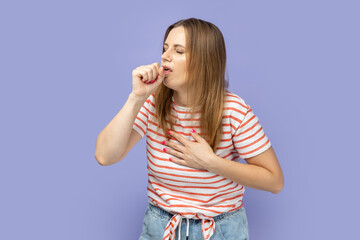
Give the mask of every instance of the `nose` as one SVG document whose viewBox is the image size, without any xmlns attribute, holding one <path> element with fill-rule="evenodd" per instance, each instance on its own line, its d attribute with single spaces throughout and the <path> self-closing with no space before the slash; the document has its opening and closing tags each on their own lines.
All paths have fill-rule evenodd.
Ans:
<svg viewBox="0 0 360 240">
<path fill-rule="evenodd" d="M 169 50 L 168 50 L 164 51 L 164 52 L 161 57 L 162 60 L 165 61 L 171 61 L 171 54 L 169 54 Z"/>
</svg>

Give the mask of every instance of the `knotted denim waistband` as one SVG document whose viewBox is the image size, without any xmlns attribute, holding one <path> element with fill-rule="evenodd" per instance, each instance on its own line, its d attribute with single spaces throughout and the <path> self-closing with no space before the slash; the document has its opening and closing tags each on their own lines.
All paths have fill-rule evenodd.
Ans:
<svg viewBox="0 0 360 240">
<path fill-rule="evenodd" d="M 181 223 L 183 218 L 187 219 L 187 224 L 186 239 L 188 239 L 189 233 L 189 229 L 190 221 L 196 222 L 201 221 L 202 225 L 202 231 L 204 240 L 209 240 L 214 233 L 215 229 L 215 221 L 218 221 L 235 213 L 241 209 L 241 208 L 231 212 L 226 212 L 221 214 L 214 217 L 206 217 L 201 214 L 195 214 L 199 219 L 190 218 L 186 218 L 186 217 L 180 214 L 173 214 L 160 208 L 159 207 L 149 203 L 150 207 L 161 215 L 164 215 L 170 218 L 170 219 L 167 225 L 163 236 L 163 240 L 175 240 L 175 232 L 177 227 L 179 226 L 178 234 L 180 240 Z"/>
</svg>

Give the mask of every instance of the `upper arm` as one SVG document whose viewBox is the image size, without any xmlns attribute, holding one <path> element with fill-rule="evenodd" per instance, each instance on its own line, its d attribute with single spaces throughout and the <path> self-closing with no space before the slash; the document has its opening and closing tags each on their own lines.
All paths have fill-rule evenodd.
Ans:
<svg viewBox="0 0 360 240">
<path fill-rule="evenodd" d="M 122 154 L 121 159 L 123 159 L 128 153 L 136 144 L 142 137 L 136 130 L 132 129 L 127 146 L 124 153 Z"/>
<path fill-rule="evenodd" d="M 283 174 L 281 168 L 274 150 L 272 146 L 265 151 L 258 155 L 248 158 L 244 158 L 245 161 L 249 164 L 255 165 L 266 169 L 279 178 L 283 185 L 284 179 Z"/>
<path fill-rule="evenodd" d="M 135 119 L 133 124 L 131 133 L 125 150 L 119 159 L 123 159 L 128 153 L 136 144 L 139 140 L 145 136 L 147 131 L 148 125 L 148 119 L 149 115 L 153 110 L 153 104 L 154 98 L 153 94 L 151 94 L 141 107 Z"/>
</svg>

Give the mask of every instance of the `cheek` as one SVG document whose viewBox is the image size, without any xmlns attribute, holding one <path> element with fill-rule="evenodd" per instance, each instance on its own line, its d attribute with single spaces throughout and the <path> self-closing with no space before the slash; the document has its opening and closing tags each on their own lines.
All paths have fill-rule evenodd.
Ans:
<svg viewBox="0 0 360 240">
<path fill-rule="evenodd" d="M 186 71 L 186 61 L 184 61 L 186 60 L 182 61 L 181 65 L 181 69 L 184 71 Z"/>
</svg>

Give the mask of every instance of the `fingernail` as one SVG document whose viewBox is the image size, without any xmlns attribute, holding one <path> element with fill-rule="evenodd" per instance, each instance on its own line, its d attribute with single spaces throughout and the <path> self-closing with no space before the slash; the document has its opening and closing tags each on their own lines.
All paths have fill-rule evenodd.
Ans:
<svg viewBox="0 0 360 240">
<path fill-rule="evenodd" d="M 169 159 L 170 161 L 174 161 L 170 158 Z"/>
<path fill-rule="evenodd" d="M 163 151 L 166 152 L 166 148 L 163 148 Z"/>
<path fill-rule="evenodd" d="M 162 141 L 163 146 L 165 143 L 165 141 Z"/>
<path fill-rule="evenodd" d="M 171 133 L 170 129 L 168 132 L 169 136 Z"/>
<path fill-rule="evenodd" d="M 190 131 L 193 133 L 195 133 L 195 130 L 193 129 Z"/>
</svg>

